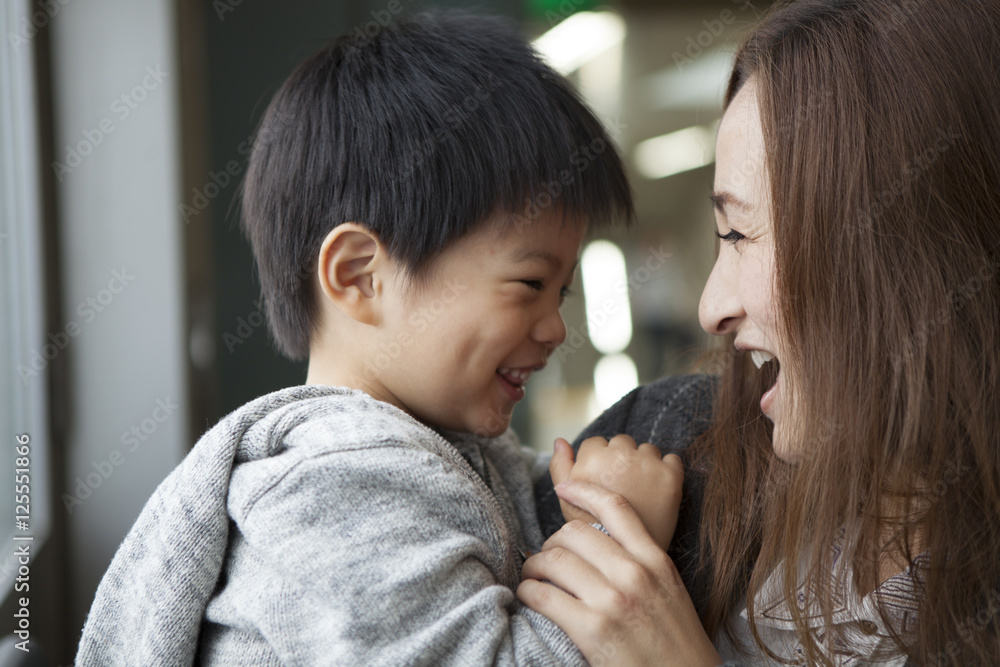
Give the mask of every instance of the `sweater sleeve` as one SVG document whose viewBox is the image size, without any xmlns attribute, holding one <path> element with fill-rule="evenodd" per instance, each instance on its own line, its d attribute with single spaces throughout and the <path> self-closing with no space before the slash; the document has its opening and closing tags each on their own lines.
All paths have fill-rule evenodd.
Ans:
<svg viewBox="0 0 1000 667">
<path fill-rule="evenodd" d="M 328 453 L 300 461 L 276 481 L 234 487 L 256 489 L 231 498 L 230 509 L 245 544 L 230 554 L 229 581 L 219 603 L 239 611 L 243 626 L 256 628 L 283 664 L 450 665 L 585 665 L 583 658 L 567 636 L 551 622 L 520 604 L 513 590 L 520 578 L 517 545 L 482 482 L 431 452 L 398 446 L 382 446 L 371 449 Z"/>
</svg>

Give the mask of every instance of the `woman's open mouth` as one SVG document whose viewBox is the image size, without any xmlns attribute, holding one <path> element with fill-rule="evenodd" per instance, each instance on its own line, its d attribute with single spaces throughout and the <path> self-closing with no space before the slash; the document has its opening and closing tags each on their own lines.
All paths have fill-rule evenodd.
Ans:
<svg viewBox="0 0 1000 667">
<path fill-rule="evenodd" d="M 773 416 L 768 413 L 774 402 L 779 390 L 781 377 L 780 372 L 780 363 L 774 355 L 762 350 L 750 350 L 751 358 L 756 367 L 762 372 L 764 386 L 770 387 L 762 396 L 760 402 L 761 411 L 773 421 Z"/>
</svg>

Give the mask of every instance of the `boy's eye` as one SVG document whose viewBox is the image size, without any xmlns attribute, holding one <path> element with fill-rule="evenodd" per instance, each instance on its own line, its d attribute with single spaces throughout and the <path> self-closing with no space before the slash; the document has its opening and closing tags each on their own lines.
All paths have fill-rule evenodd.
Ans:
<svg viewBox="0 0 1000 667">
<path fill-rule="evenodd" d="M 742 234 L 735 230 L 730 230 L 726 235 L 720 234 L 716 229 L 715 235 L 721 240 L 729 243 L 735 245 L 741 241 L 745 240 L 747 238 Z"/>
<path fill-rule="evenodd" d="M 541 292 L 544 290 L 544 284 L 542 280 L 521 280 L 520 282 L 530 288 L 534 291 Z M 559 297 L 560 295 L 560 304 L 568 297 L 574 294 L 570 287 L 565 286 L 560 289 Z"/>
</svg>

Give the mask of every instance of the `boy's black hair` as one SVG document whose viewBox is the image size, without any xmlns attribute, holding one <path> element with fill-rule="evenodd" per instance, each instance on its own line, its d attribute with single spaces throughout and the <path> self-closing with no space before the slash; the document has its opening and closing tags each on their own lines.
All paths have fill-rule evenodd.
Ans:
<svg viewBox="0 0 1000 667">
<path fill-rule="evenodd" d="M 243 224 L 255 254 L 271 331 L 281 350 L 292 359 L 306 359 L 317 310 L 312 277 L 322 240 L 337 225 L 350 220 L 370 228 L 393 256 L 416 278 L 446 246 L 488 222 L 493 213 L 505 214 L 511 226 L 529 224 L 546 210 L 598 225 L 633 218 L 631 193 L 620 157 L 603 127 L 563 77 L 549 68 L 506 20 L 453 11 L 421 14 L 410 20 L 398 19 L 374 35 L 342 36 L 299 65 L 272 99 L 259 127 L 242 192 Z"/>
</svg>

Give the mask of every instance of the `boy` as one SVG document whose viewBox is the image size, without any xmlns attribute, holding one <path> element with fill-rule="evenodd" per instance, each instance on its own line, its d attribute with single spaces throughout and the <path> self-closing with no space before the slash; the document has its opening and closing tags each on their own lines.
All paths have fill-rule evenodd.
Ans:
<svg viewBox="0 0 1000 667">
<path fill-rule="evenodd" d="M 620 161 L 603 129 L 563 79 L 539 61 L 513 30 L 492 19 L 445 13 L 393 24 L 372 38 L 341 38 L 302 63 L 277 93 L 260 125 L 243 190 L 244 224 L 256 256 L 272 335 L 288 357 L 309 359 L 307 385 L 274 392 L 237 410 L 206 434 L 151 498 L 105 575 L 84 629 L 77 664 L 387 664 L 583 664 L 577 649 L 553 623 L 523 607 L 514 596 L 524 552 L 541 548 L 528 462 L 508 429 L 512 407 L 524 396 L 524 385 L 567 334 L 558 310 L 573 276 L 586 225 L 632 216 L 630 193 Z"/>
</svg>

